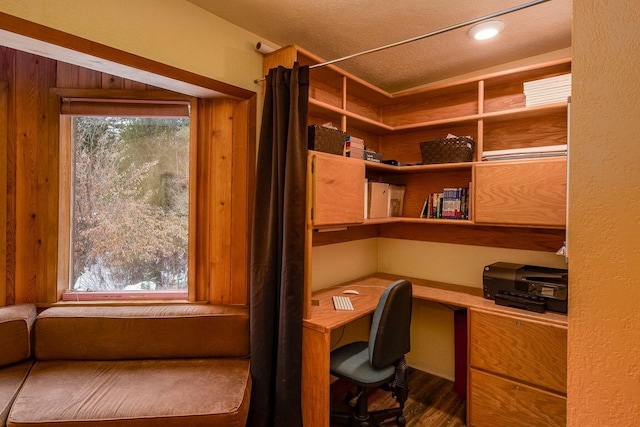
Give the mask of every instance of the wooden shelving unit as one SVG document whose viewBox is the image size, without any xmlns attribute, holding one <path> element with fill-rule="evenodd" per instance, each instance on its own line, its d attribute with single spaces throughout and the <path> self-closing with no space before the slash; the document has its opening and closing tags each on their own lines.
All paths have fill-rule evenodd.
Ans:
<svg viewBox="0 0 640 427">
<path fill-rule="evenodd" d="M 564 206 L 566 202 L 566 160 L 562 158 L 541 158 L 522 162 L 504 161 L 481 162 L 483 151 L 565 144 L 567 133 L 567 102 L 526 108 L 522 82 L 571 72 L 571 60 L 567 58 L 442 84 L 429 85 L 395 93 L 388 93 L 333 65 L 310 69 L 309 124 L 323 124 L 328 122 L 353 136 L 364 139 L 368 147 L 383 154 L 383 159 L 394 159 L 403 163 L 413 164 L 422 162 L 418 142 L 444 137 L 448 134 L 469 135 L 477 142 L 473 162 L 398 167 L 364 161 L 364 179 L 407 185 L 402 217 L 378 219 L 359 219 L 342 225 L 377 225 L 382 231 L 390 224 L 401 224 L 405 227 L 464 225 L 482 227 L 520 227 L 561 231 L 564 227 Z M 446 187 L 467 187 L 472 191 L 470 220 L 419 219 L 426 195 Z M 302 65 L 311 65 L 323 62 L 321 58 L 296 46 L 288 46 L 265 57 L 265 71 L 277 65 L 291 66 L 295 60 Z M 527 211 L 516 208 L 520 202 L 511 203 L 511 208 L 500 215 L 486 213 L 499 191 L 518 197 L 518 190 L 507 186 L 513 181 L 525 186 L 522 202 Z M 518 180 L 518 176 L 534 171 L 537 176 L 545 176 L 546 189 Z M 364 206 L 364 201 L 352 198 L 351 211 Z M 335 200 L 329 208 L 342 209 L 347 205 Z M 313 221 L 313 229 L 322 228 L 326 225 Z M 562 242 L 561 233 L 555 233 L 558 244 Z M 558 211 L 551 215 L 543 211 L 549 209 Z M 495 175 L 501 182 L 490 181 Z M 334 220 L 327 227 L 336 227 Z"/>
<path fill-rule="evenodd" d="M 476 142 L 473 161 L 462 163 L 394 166 L 310 151 L 309 158 L 305 302 L 305 320 L 311 318 L 311 254 L 316 238 L 323 244 L 373 237 L 434 241 L 457 244 L 549 251 L 557 251 L 565 237 L 566 183 L 566 156 L 504 161 L 482 161 L 484 151 L 567 144 L 567 103 L 562 103 L 526 108 L 522 82 L 571 72 L 571 60 L 565 59 L 440 85 L 426 86 L 392 94 L 382 91 L 333 65 L 310 70 L 309 124 L 331 123 L 351 135 L 365 140 L 368 147 L 383 154 L 383 158 L 409 164 L 422 163 L 419 142 L 445 137 L 448 133 L 472 137 Z M 489 425 L 497 420 L 506 425 L 522 419 L 533 420 L 541 425 L 562 425 L 566 416 L 566 327 L 523 319 L 518 316 L 487 316 L 483 311 L 472 308 L 470 323 L 470 372 L 468 418 L 470 424 Z M 365 219 L 364 183 L 368 180 L 405 185 L 404 207 L 401 217 Z M 466 187 L 470 189 L 470 220 L 420 218 L 426 196 L 447 187 Z M 295 60 L 307 66 L 324 60 L 293 45 L 265 58 L 265 71 L 277 65 L 291 66 Z M 512 411 L 516 406 L 508 404 L 516 392 L 527 405 L 525 410 Z M 517 337 L 517 345 L 505 346 L 496 336 Z M 504 372 L 505 361 L 516 361 Z M 538 354 L 545 353 L 540 369 Z M 333 231 L 316 234 L 319 229 Z M 509 333 L 494 334 L 509 329 Z"/>
</svg>

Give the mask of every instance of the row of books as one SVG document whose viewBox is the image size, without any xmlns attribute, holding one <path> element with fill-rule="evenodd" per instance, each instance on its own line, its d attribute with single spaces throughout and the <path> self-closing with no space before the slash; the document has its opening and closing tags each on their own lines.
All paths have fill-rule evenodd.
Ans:
<svg viewBox="0 0 640 427">
<path fill-rule="evenodd" d="M 530 107 L 561 102 L 566 102 L 571 93 L 571 74 L 565 74 L 523 83 L 525 99 L 525 106 Z"/>
<path fill-rule="evenodd" d="M 469 188 L 465 187 L 450 187 L 443 189 L 443 192 L 438 192 L 429 194 L 425 201 L 420 218 L 446 219 L 469 219 Z"/>
</svg>

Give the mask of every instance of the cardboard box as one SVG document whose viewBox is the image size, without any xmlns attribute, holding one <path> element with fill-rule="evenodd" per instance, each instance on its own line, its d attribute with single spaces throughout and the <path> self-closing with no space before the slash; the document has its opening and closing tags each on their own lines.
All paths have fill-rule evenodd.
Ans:
<svg viewBox="0 0 640 427">
<path fill-rule="evenodd" d="M 388 216 L 389 210 L 389 183 L 369 182 L 368 187 L 369 213 L 368 218 L 374 219 L 377 218 L 384 218 Z"/>
<path fill-rule="evenodd" d="M 402 216 L 403 210 L 403 203 L 405 191 L 405 186 L 395 185 L 389 185 L 389 190 L 388 215 L 386 216 L 393 217 L 398 217 Z"/>
</svg>

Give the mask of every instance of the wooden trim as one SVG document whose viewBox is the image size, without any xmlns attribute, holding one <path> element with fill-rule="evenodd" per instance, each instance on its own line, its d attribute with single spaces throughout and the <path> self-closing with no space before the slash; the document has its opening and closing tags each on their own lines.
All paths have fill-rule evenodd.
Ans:
<svg viewBox="0 0 640 427">
<path fill-rule="evenodd" d="M 164 90 L 153 90 L 135 89 L 131 90 L 123 89 L 68 88 L 64 87 L 57 87 L 51 89 L 53 93 L 57 94 L 59 97 L 74 100 L 78 100 L 82 101 L 88 99 L 98 100 L 100 102 L 106 103 L 111 101 L 120 102 L 128 100 L 139 101 L 147 101 L 150 103 L 160 104 L 166 101 L 165 103 L 172 103 L 189 102 L 193 97 L 186 95 Z M 62 83 L 57 82 L 58 86 Z"/>
<path fill-rule="evenodd" d="M 565 229 L 530 228 L 518 227 L 496 227 L 476 225 L 471 227 L 467 226 L 450 225 L 446 227 L 436 224 L 393 223 L 380 225 L 379 237 L 420 241 L 427 241 L 456 244 L 530 250 L 550 252 L 556 252 L 562 245 L 565 239 Z"/>
<path fill-rule="evenodd" d="M 254 193 L 256 149 L 256 133 L 255 120 L 251 119 L 256 116 L 256 96 L 250 100 L 235 103 L 233 115 L 233 140 L 232 144 L 233 156 L 232 202 L 231 245 L 231 263 L 230 304 L 247 304 L 249 300 L 249 291 L 251 234 Z"/>
<path fill-rule="evenodd" d="M 307 155 L 307 162 L 306 185 L 306 200 L 305 223 L 305 241 L 304 264 L 304 274 L 303 319 L 310 319 L 311 315 L 311 300 L 312 278 L 312 263 L 313 222 L 313 204 L 315 164 L 315 156 Z"/>
<path fill-rule="evenodd" d="M 197 301 L 200 296 L 197 292 L 197 266 L 196 259 L 197 255 L 198 215 L 197 200 L 198 192 L 198 171 L 202 166 L 198 163 L 199 125 L 200 116 L 198 106 L 198 101 L 195 97 L 190 100 L 190 132 L 189 155 L 189 199 L 188 250 L 188 282 L 187 297 L 188 301 L 193 302 Z"/>
<path fill-rule="evenodd" d="M 248 99 L 254 96 L 254 92 L 225 83 L 197 74 L 142 57 L 89 40 L 4 13 L 0 11 L 0 29 L 74 51 L 79 53 L 101 58 L 119 64 L 155 74 L 164 77 L 218 92 L 223 96 L 228 96 L 243 99 Z"/>
<path fill-rule="evenodd" d="M 231 179 L 233 168 L 233 104 L 229 101 L 215 101 L 213 107 L 212 128 L 210 129 L 212 137 L 211 141 L 212 147 L 210 154 L 209 163 L 212 170 L 212 174 L 210 203 L 211 227 L 209 234 L 212 244 L 212 256 L 209 261 L 212 265 L 209 287 L 209 302 L 216 304 L 221 304 L 230 302 L 231 264 L 230 256 L 231 240 L 231 226 L 232 221 L 231 212 L 232 207 L 231 190 Z"/>
<path fill-rule="evenodd" d="M 62 295 L 61 301 L 70 302 L 103 301 L 101 302 L 112 301 L 123 301 L 172 300 L 178 300 L 184 302 L 187 300 L 187 291 L 127 291 L 117 292 L 102 291 L 98 292 L 67 292 Z"/>
<path fill-rule="evenodd" d="M 390 93 L 350 73 L 345 71 L 337 66 L 332 64 L 324 66 L 329 69 L 330 69 L 351 80 L 379 94 L 386 98 L 391 98 L 392 96 Z M 292 45 L 296 50 L 298 52 L 318 63 L 326 62 L 326 60 L 296 45 Z"/>
<path fill-rule="evenodd" d="M 70 283 L 70 272 L 71 264 L 70 249 L 72 244 L 71 229 L 71 207 L 73 195 L 73 188 L 72 184 L 73 174 L 72 150 L 71 146 L 72 136 L 71 116 L 60 116 L 59 121 L 59 179 L 58 227 L 57 240 L 58 251 L 57 254 L 57 274 L 55 288 L 60 292 L 69 289 Z M 58 100 L 57 96 L 53 95 Z"/>
<path fill-rule="evenodd" d="M 8 118 L 8 83 L 4 81 L 0 81 L 0 306 L 5 306 L 7 302 L 7 208 L 7 158 L 8 134 L 7 130 Z"/>
<path fill-rule="evenodd" d="M 213 100 L 205 99 L 198 99 L 198 112 L 197 174 L 196 203 L 194 207 L 196 211 L 196 232 L 195 237 L 196 241 L 195 272 L 195 293 L 198 299 L 206 301 L 209 299 L 209 285 L 211 270 L 211 243 L 209 237 L 211 232 L 212 214 L 208 200 L 211 196 L 212 188 L 211 180 L 212 168 L 210 163 L 211 139 L 211 127 Z"/>
<path fill-rule="evenodd" d="M 313 247 L 328 245 L 332 244 L 378 237 L 379 233 L 378 225 L 365 225 L 361 226 L 348 227 L 346 230 L 332 231 L 315 231 L 312 235 Z"/>
<path fill-rule="evenodd" d="M 7 161 L 6 172 L 2 172 L 6 175 L 6 245 L 6 304 L 11 305 L 15 303 L 17 289 L 16 288 L 16 231 L 17 227 L 16 220 L 16 193 L 17 189 L 16 174 L 16 153 L 17 149 L 16 126 L 16 101 L 15 76 L 15 61 L 16 51 L 11 49 L 2 49 L 4 63 L 3 67 L 0 71 L 3 75 L 10 83 L 8 89 L 8 120 L 6 128 L 7 135 L 6 160 Z"/>
<path fill-rule="evenodd" d="M 393 98 L 399 98 L 425 92 L 438 90 L 456 86 L 460 86 L 466 84 L 476 82 L 482 80 L 486 80 L 522 72 L 526 72 L 562 64 L 567 64 L 571 62 L 571 57 L 567 57 L 535 64 L 508 69 L 459 80 L 443 83 L 433 83 L 412 88 L 407 90 L 395 92 L 391 94 Z"/>
</svg>

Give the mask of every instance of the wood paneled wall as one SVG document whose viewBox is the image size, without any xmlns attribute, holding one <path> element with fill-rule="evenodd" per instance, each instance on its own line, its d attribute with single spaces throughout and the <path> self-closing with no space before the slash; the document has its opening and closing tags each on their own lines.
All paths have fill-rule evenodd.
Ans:
<svg viewBox="0 0 640 427">
<path fill-rule="evenodd" d="M 0 216 L 0 221 L 7 229 L 0 235 L 0 305 L 30 302 L 44 304 L 58 302 L 60 291 L 67 285 L 57 283 L 59 184 L 59 127 L 57 97 L 51 95 L 50 88 L 160 90 L 152 86 L 4 47 L 0 47 L 0 152 L 0 206 L 7 206 Z M 246 304 L 248 292 L 249 223 L 253 185 L 253 167 L 255 159 L 255 97 L 244 101 L 216 100 L 199 100 L 197 111 L 198 149 L 197 158 L 197 219 L 192 234 L 196 236 L 195 285 L 189 294 L 191 299 L 216 303 Z"/>
</svg>

